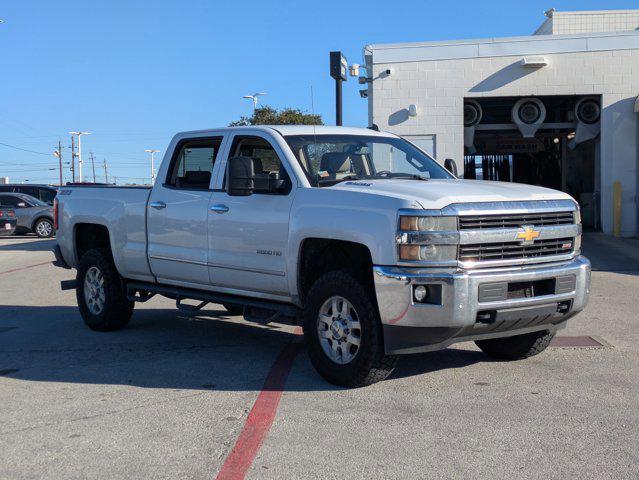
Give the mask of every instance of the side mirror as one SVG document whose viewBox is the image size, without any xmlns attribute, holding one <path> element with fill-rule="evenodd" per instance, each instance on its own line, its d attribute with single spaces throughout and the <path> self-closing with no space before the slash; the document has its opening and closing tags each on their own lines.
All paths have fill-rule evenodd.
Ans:
<svg viewBox="0 0 639 480">
<path fill-rule="evenodd" d="M 227 191 L 229 196 L 247 196 L 252 195 L 255 187 L 254 182 L 254 167 L 253 158 L 245 156 L 229 157 L 227 169 Z"/>
<path fill-rule="evenodd" d="M 444 166 L 446 170 L 447 170 L 451 173 L 456 177 L 457 177 L 457 168 L 456 164 L 454 160 L 450 158 L 446 158 L 444 162 Z"/>
</svg>

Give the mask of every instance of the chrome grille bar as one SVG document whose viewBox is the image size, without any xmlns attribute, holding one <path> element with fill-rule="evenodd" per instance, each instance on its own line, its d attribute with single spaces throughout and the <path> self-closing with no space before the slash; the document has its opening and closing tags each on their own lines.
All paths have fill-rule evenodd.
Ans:
<svg viewBox="0 0 639 480">
<path fill-rule="evenodd" d="M 547 226 L 573 224 L 575 215 L 571 212 L 549 212 L 547 213 L 523 214 L 491 215 L 477 215 L 461 216 L 459 219 L 459 226 L 460 230 L 478 230 L 494 228 L 508 228 L 513 227 L 518 228 L 524 225 Z"/>
<path fill-rule="evenodd" d="M 500 260 L 519 258 L 529 258 L 550 256 L 566 254 L 570 253 L 573 248 L 573 238 L 566 238 L 564 239 L 557 239 L 541 240 L 529 245 L 522 245 L 518 242 L 513 242 L 490 244 L 480 244 L 460 245 L 459 252 L 459 259 L 464 262 L 469 261 Z"/>
</svg>

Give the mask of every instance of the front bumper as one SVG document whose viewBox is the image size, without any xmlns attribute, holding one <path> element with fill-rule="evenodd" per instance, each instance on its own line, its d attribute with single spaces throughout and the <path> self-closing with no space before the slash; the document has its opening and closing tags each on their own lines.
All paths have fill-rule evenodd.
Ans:
<svg viewBox="0 0 639 480">
<path fill-rule="evenodd" d="M 456 342 L 510 336 L 541 330 L 555 330 L 564 326 L 566 320 L 583 309 L 588 301 L 590 282 L 590 263 L 585 257 L 579 256 L 567 263 L 512 268 L 473 270 L 451 270 L 426 268 L 386 267 L 374 266 L 374 281 L 379 310 L 383 326 L 386 353 L 410 353 L 437 350 Z M 540 295 L 509 299 L 509 285 L 526 285 L 532 283 L 553 285 L 550 291 L 540 291 Z M 438 294 L 432 303 L 418 303 L 413 298 L 414 285 L 431 285 Z"/>
</svg>

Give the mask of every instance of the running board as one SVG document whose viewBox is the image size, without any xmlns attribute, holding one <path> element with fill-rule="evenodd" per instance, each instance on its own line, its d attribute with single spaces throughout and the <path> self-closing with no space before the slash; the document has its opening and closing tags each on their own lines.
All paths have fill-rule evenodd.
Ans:
<svg viewBox="0 0 639 480">
<path fill-rule="evenodd" d="M 208 303 L 225 304 L 257 308 L 271 311 L 276 313 L 278 317 L 287 317 L 295 319 L 299 316 L 300 312 L 299 308 L 293 305 L 271 301 L 214 292 L 171 286 L 140 282 L 131 282 L 127 284 L 127 296 L 129 300 L 137 302 L 143 302 L 157 294 L 176 300 L 179 309 L 198 310 Z M 187 299 L 197 300 L 203 303 L 196 306 L 188 306 L 180 302 Z"/>
</svg>

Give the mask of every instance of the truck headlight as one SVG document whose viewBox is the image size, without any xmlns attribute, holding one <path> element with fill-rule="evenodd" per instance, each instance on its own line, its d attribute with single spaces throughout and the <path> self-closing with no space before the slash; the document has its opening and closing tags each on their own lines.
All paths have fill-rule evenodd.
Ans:
<svg viewBox="0 0 639 480">
<path fill-rule="evenodd" d="M 455 260 L 457 256 L 457 245 L 407 245 L 399 245 L 399 259 L 402 261 L 440 261 Z"/>
<path fill-rule="evenodd" d="M 458 229 L 458 218 L 454 216 L 399 215 L 399 226 L 396 238 L 398 246 L 398 256 L 400 261 L 438 263 L 455 261 L 457 257 Z"/>
<path fill-rule="evenodd" d="M 449 231 L 457 229 L 457 217 L 451 216 L 408 216 L 402 215 L 400 218 L 400 231 Z"/>
</svg>

